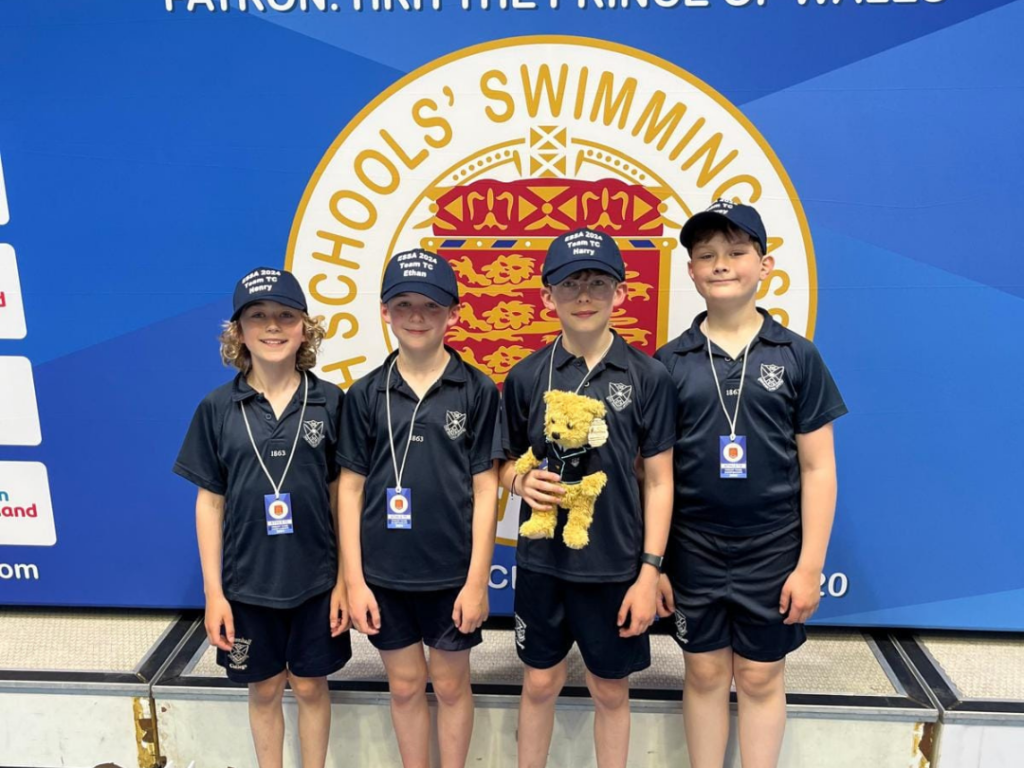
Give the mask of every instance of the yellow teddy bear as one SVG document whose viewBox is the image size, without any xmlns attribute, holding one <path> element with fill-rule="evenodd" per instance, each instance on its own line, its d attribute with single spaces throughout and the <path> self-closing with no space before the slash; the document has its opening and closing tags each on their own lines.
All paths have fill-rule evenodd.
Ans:
<svg viewBox="0 0 1024 768">
<path fill-rule="evenodd" d="M 601 401 L 570 392 L 551 390 L 543 395 L 546 407 L 544 429 L 545 442 L 532 447 L 516 461 L 515 470 L 521 476 L 538 467 L 544 459 L 548 460 L 547 470 L 559 474 L 565 493 L 559 506 L 568 510 L 568 518 L 563 531 L 563 541 L 571 549 L 581 549 L 587 545 L 596 501 L 607 481 L 607 475 L 601 469 L 600 459 L 596 448 L 606 442 L 608 433 L 605 421 L 605 406 Z M 554 538 L 557 520 L 557 510 L 543 511 L 533 510 L 530 518 L 520 526 L 520 535 L 531 539 Z"/>
</svg>

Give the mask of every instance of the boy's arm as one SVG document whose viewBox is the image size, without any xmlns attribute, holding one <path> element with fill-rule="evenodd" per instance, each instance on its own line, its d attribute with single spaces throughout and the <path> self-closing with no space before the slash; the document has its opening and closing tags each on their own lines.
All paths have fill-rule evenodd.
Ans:
<svg viewBox="0 0 1024 768">
<path fill-rule="evenodd" d="M 801 481 L 802 550 L 797 566 L 784 585 L 780 599 L 780 613 L 788 614 L 784 624 L 805 623 L 817 609 L 820 598 L 820 581 L 833 522 L 837 495 L 837 480 L 833 425 L 830 423 L 812 432 L 796 435 Z"/>
<path fill-rule="evenodd" d="M 673 449 L 669 448 L 643 461 L 644 552 L 660 556 L 664 555 L 670 529 L 673 504 Z M 643 634 L 653 622 L 657 611 L 658 599 L 659 571 L 650 565 L 642 564 L 636 581 L 627 593 L 618 614 L 619 633 L 622 638 Z M 629 626 L 624 626 L 628 613 L 630 619 Z"/>
<path fill-rule="evenodd" d="M 229 652 L 233 647 L 235 638 L 232 610 L 223 592 L 222 577 L 223 522 L 225 507 L 225 497 L 199 487 L 196 503 L 196 528 L 206 601 L 205 626 L 210 644 Z"/>
<path fill-rule="evenodd" d="M 339 480 L 337 505 L 338 511 L 338 534 L 340 538 L 340 558 L 339 563 L 346 588 L 351 620 L 357 630 L 365 634 L 378 634 L 380 625 L 379 610 L 375 599 L 364 578 L 361 551 L 361 520 L 364 503 L 365 476 L 343 467 Z"/>
<path fill-rule="evenodd" d="M 452 617 L 460 632 L 469 633 L 478 629 L 489 616 L 488 591 L 490 569 L 492 562 L 497 521 L 497 498 L 498 472 L 495 464 L 489 469 L 473 475 L 473 492 L 474 498 L 472 528 L 472 551 L 467 581 L 456 600 Z"/>
<path fill-rule="evenodd" d="M 331 509 L 335 517 L 334 525 L 336 534 L 337 564 L 336 584 L 332 591 L 330 610 L 330 622 L 331 636 L 336 637 L 349 628 L 350 622 L 346 586 L 344 580 L 343 560 L 341 548 L 341 538 L 338 499 L 338 489 L 340 480 L 337 478 L 328 484 Z"/>
</svg>

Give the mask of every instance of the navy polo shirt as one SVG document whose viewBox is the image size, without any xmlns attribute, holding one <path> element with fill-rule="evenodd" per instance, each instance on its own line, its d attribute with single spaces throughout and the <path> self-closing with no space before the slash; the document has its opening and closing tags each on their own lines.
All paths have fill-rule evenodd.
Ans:
<svg viewBox="0 0 1024 768">
<path fill-rule="evenodd" d="M 487 376 L 463 361 L 457 353 L 446 347 L 452 357 L 438 381 L 427 391 L 418 409 L 401 485 L 411 491 L 411 530 L 387 529 L 386 490 L 397 485 L 389 440 L 386 385 L 388 369 L 398 353 L 392 353 L 383 364 L 354 384 L 349 390 L 337 460 L 341 466 L 365 477 L 361 530 L 362 566 L 367 583 L 388 588 L 421 591 L 461 587 L 466 583 L 472 552 L 473 476 L 491 469 L 496 458 L 494 440 L 499 402 L 498 388 Z M 419 398 L 405 382 L 397 365 L 391 372 L 390 395 L 395 455 L 400 467 L 410 434 L 409 426 Z"/>
<path fill-rule="evenodd" d="M 676 398 L 672 382 L 663 366 L 616 335 L 609 351 L 580 390 L 581 394 L 603 401 L 610 435 L 607 442 L 595 450 L 609 479 L 596 503 L 589 544 L 579 551 L 567 547 L 561 539 L 568 512 L 560 508 L 554 539 L 518 539 L 517 564 L 521 567 L 576 582 L 624 581 L 635 578 L 643 545 L 644 525 L 639 486 L 635 469 L 635 457 L 650 458 L 674 446 Z M 507 459 L 517 459 L 530 447 L 544 442 L 545 395 L 553 346 L 548 344 L 514 366 L 505 382 L 502 403 L 502 440 Z M 589 371 L 583 358 L 574 357 L 559 343 L 554 349 L 553 390 L 575 391 Z M 532 510 L 524 501 L 519 515 L 525 520 Z"/>
<path fill-rule="evenodd" d="M 720 436 L 729 436 L 729 426 L 719 400 L 707 353 L 707 338 L 699 328 L 708 313 L 698 315 L 690 329 L 657 351 L 655 357 L 667 367 L 678 392 L 677 440 L 674 453 L 675 483 L 674 528 L 686 526 L 717 534 L 751 536 L 774 531 L 800 518 L 801 487 L 796 435 L 813 432 L 848 412 L 847 408 L 817 349 L 810 341 L 778 324 L 762 309 L 763 326 L 751 344 L 735 433 L 747 437 L 747 479 L 724 479 L 720 477 Z M 712 343 L 712 355 L 728 413 L 734 413 L 743 365 L 743 353 L 736 359 Z"/>
<path fill-rule="evenodd" d="M 228 600 L 275 608 L 291 608 L 333 587 L 337 579 L 337 546 L 328 486 L 340 472 L 335 460 L 344 393 L 336 386 L 323 382 L 307 371 L 309 386 L 305 413 L 300 424 L 304 386 L 302 382 L 278 420 L 268 400 L 249 385 L 242 374 L 208 394 L 198 406 L 172 471 L 198 486 L 225 497 L 222 554 L 222 585 Z M 293 534 L 267 535 L 265 496 L 274 492 L 253 450 L 240 409 L 243 402 L 256 445 L 274 481 L 279 482 L 299 430 L 296 452 L 281 491 L 291 495 L 294 524 Z"/>
</svg>

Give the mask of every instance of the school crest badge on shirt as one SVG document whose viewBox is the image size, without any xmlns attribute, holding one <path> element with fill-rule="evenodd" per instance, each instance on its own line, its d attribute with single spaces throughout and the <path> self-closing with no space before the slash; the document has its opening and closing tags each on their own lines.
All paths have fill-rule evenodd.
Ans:
<svg viewBox="0 0 1024 768">
<path fill-rule="evenodd" d="M 454 440 L 463 435 L 466 431 L 466 414 L 454 411 L 446 411 L 445 424 L 445 431 L 450 440 Z"/>
<path fill-rule="evenodd" d="M 772 364 L 760 364 L 760 376 L 758 380 L 768 391 L 773 392 L 779 389 L 783 383 L 784 367 Z"/>
<path fill-rule="evenodd" d="M 323 439 L 324 433 L 324 421 L 308 420 L 303 422 L 303 436 L 307 443 L 313 448 L 317 448 Z"/>
<path fill-rule="evenodd" d="M 632 403 L 633 385 L 610 382 L 609 385 L 609 393 L 606 399 L 617 412 L 621 412 Z"/>
</svg>

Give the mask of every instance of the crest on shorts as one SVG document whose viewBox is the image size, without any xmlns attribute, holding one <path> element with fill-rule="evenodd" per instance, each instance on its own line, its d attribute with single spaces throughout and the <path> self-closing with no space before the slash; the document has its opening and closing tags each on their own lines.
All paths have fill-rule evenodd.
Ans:
<svg viewBox="0 0 1024 768">
<path fill-rule="evenodd" d="M 676 629 L 676 637 L 679 642 L 683 644 L 688 644 L 687 634 L 688 630 L 687 625 L 687 619 L 680 609 L 676 609 L 674 614 Z"/>
<path fill-rule="evenodd" d="M 783 382 L 784 367 L 772 364 L 760 364 L 760 376 L 758 380 L 768 391 L 773 392 L 777 390 L 782 386 Z"/>
<path fill-rule="evenodd" d="M 617 412 L 621 412 L 632 402 L 633 386 L 628 384 L 624 384 L 611 382 L 609 385 L 609 393 L 606 399 Z"/>
<path fill-rule="evenodd" d="M 515 639 L 517 646 L 521 649 L 525 649 L 525 642 L 527 625 L 523 619 L 516 614 L 515 617 Z"/>
<path fill-rule="evenodd" d="M 237 670 L 243 670 L 247 669 L 247 663 L 249 655 L 251 640 L 240 638 L 236 638 L 232 649 L 228 654 L 231 668 Z"/>
<path fill-rule="evenodd" d="M 446 411 L 445 420 L 445 431 L 450 440 L 454 440 L 463 435 L 466 431 L 466 414 L 455 411 Z"/>
<path fill-rule="evenodd" d="M 306 420 L 303 424 L 303 436 L 307 443 L 313 448 L 317 448 L 323 439 L 324 433 L 324 421 Z"/>
</svg>

